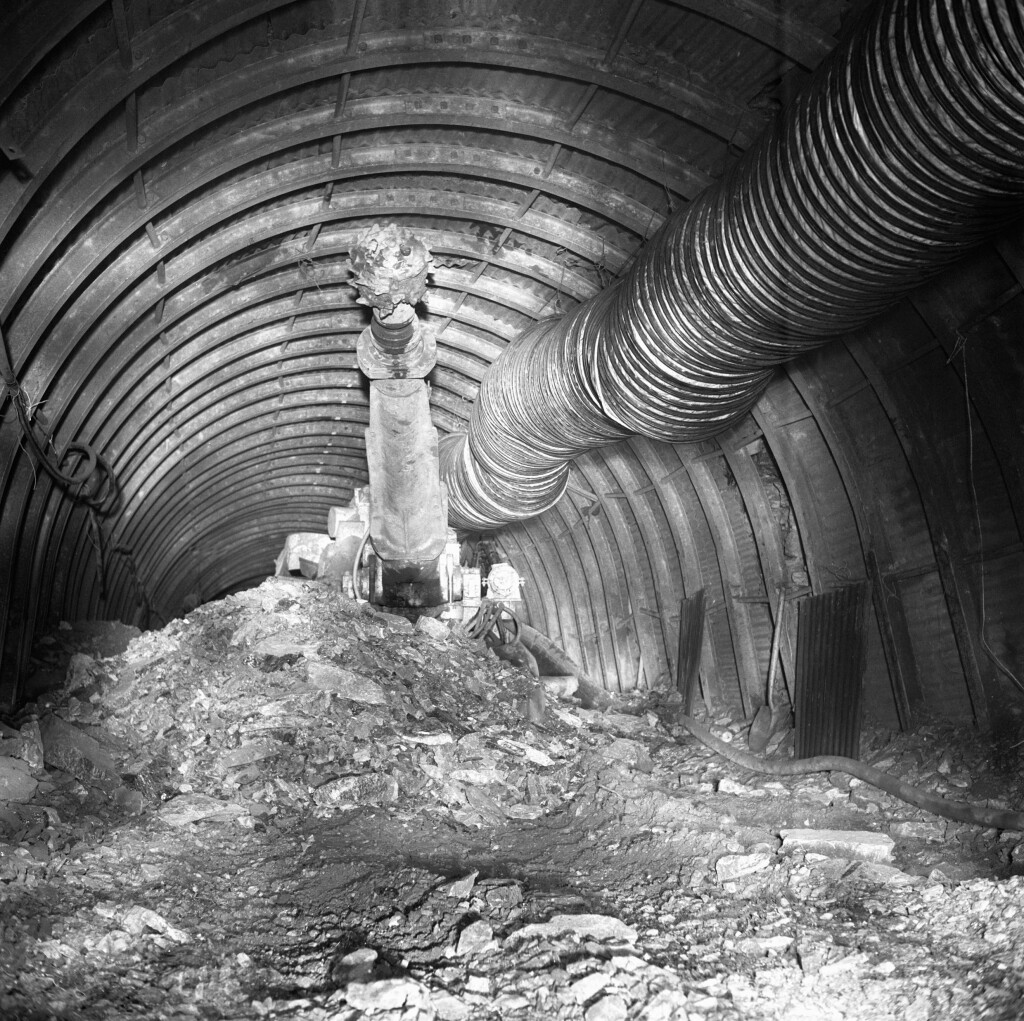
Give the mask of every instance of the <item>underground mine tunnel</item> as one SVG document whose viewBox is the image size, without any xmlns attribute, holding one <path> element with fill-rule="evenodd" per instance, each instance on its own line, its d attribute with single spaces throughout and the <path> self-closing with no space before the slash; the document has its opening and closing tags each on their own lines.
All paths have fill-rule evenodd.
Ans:
<svg viewBox="0 0 1024 1021">
<path fill-rule="evenodd" d="M 1024 781 L 1024 356 L 1024 4 L 1013 0 L 10 0 L 0 12 L 0 713 L 0 793 L 26 792 L 0 804 L 2 902 L 15 968 L 0 965 L 0 1007 L 19 1017 L 577 1017 L 587 1018 L 1020 1016 Z M 820 755 L 855 757 L 975 812 L 939 816 L 840 769 L 768 780 L 700 743 L 687 712 L 728 746 L 785 762 Z M 223 899 L 213 847 L 264 909 L 219 969 L 174 911 L 200 911 L 195 875 Z M 352 920 L 309 878 L 359 861 L 396 869 L 391 892 L 351 876 L 353 900 L 406 906 Z M 176 806 L 174 846 L 146 860 L 144 829 Z M 412 893 L 435 912 L 431 962 L 408 921 Z M 561 976 L 545 992 L 525 981 L 537 939 Z M 930 950 L 914 955 L 904 922 L 926 920 Z M 282 914 L 316 920 L 288 943 L 275 928 Z M 165 1000 L 139 993 L 166 963 Z M 507 972 L 471 970 L 499 945 Z M 291 699 L 327 699 L 297 720 Z M 315 970 L 309 945 L 334 945 Z M 797 829 L 833 835 L 801 846 Z"/>
</svg>

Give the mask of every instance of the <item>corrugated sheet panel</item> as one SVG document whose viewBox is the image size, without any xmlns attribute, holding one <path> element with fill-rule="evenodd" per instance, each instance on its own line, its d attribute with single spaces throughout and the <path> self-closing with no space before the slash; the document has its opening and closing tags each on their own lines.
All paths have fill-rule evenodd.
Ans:
<svg viewBox="0 0 1024 1021">
<path fill-rule="evenodd" d="M 802 600 L 799 610 L 796 692 L 796 754 L 798 758 L 825 755 L 859 756 L 862 684 L 865 660 L 864 614 L 868 587 L 864 584 L 856 584 Z"/>
<path fill-rule="evenodd" d="M 692 713 L 692 707 L 696 691 L 704 633 L 705 608 L 704 603 L 704 589 L 700 589 L 696 594 L 682 600 L 680 612 L 679 642 L 677 676 L 677 684 L 683 699 L 683 711 L 688 715 Z"/>
</svg>

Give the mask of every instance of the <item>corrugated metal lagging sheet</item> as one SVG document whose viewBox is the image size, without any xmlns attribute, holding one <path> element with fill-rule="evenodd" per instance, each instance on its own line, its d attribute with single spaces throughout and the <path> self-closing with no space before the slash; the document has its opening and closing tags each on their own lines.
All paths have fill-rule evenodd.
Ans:
<svg viewBox="0 0 1024 1021">
<path fill-rule="evenodd" d="M 704 589 L 700 588 L 693 596 L 682 599 L 680 615 L 679 648 L 677 667 L 678 686 L 683 698 L 683 708 L 687 715 L 691 715 L 694 694 L 696 687 L 703 643 L 705 606 Z"/>
<path fill-rule="evenodd" d="M 798 758 L 820 755 L 838 755 L 858 757 L 861 721 L 861 699 L 865 657 L 865 637 L 864 618 L 867 584 L 858 583 L 802 600 L 799 610 L 796 673 L 796 754 Z"/>
</svg>

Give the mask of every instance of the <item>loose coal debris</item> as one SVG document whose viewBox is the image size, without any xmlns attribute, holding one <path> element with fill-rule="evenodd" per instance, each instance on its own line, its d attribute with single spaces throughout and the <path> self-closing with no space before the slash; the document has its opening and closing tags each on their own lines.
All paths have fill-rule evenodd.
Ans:
<svg viewBox="0 0 1024 1021">
<path fill-rule="evenodd" d="M 103 645 L 96 627 L 56 633 L 68 657 L 62 685 L 23 708 L 0 732 L 0 1017 L 29 1019 L 210 1018 L 398 1019 L 543 1018 L 663 1021 L 710 1018 L 1020 1017 L 1024 978 L 1024 834 L 983 830 L 935 819 L 842 774 L 764 780 L 665 730 L 675 704 L 671 693 L 648 692 L 593 711 L 549 692 L 542 721 L 529 702 L 534 679 L 438 621 L 411 622 L 351 602 L 314 583 L 273 578 L 254 590 L 208 604 L 163 629 Z M 1019 808 L 1022 775 L 993 772 L 973 735 L 936 724 L 905 736 L 869 729 L 863 748 L 873 764 L 940 793 Z M 704 716 L 716 735 L 742 746 L 743 724 Z"/>
</svg>

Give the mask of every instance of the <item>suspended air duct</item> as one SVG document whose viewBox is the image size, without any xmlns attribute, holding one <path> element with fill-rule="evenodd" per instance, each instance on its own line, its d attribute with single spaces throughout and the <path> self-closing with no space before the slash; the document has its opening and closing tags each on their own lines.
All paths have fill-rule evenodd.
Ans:
<svg viewBox="0 0 1024 1021">
<path fill-rule="evenodd" d="M 884 0 L 825 64 L 781 120 L 722 181 L 669 221 L 640 254 L 627 277 L 561 319 L 542 322 L 516 340 L 487 372 L 466 433 L 446 438 L 441 447 L 442 472 L 449 489 L 451 524 L 486 530 L 538 514 L 558 501 L 567 483 L 569 460 L 584 452 L 634 434 L 669 441 L 693 441 L 716 434 L 752 408 L 777 365 L 867 322 L 1020 211 L 1024 186 L 1024 7 L 1016 0 Z"/>
</svg>

